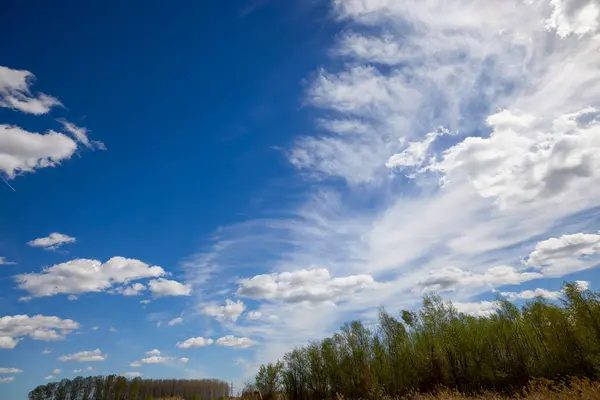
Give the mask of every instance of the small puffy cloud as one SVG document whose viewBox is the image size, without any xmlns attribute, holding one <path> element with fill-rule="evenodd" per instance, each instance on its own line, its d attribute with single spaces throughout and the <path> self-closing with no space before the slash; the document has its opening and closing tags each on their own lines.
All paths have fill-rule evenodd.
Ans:
<svg viewBox="0 0 600 400">
<path fill-rule="evenodd" d="M 139 283 L 135 283 L 131 285 L 131 286 L 119 288 L 115 291 L 125 296 L 135 296 L 140 295 L 142 291 L 146 290 L 146 286 L 143 284 Z"/>
<path fill-rule="evenodd" d="M 134 378 L 141 377 L 143 374 L 140 372 L 127 372 L 123 374 L 126 377 L 130 378 Z"/>
<path fill-rule="evenodd" d="M 94 368 L 90 366 L 86 368 L 76 369 L 71 372 L 75 373 L 79 373 L 87 371 L 92 371 L 93 369 Z"/>
<path fill-rule="evenodd" d="M 153 296 L 157 297 L 168 296 L 190 296 L 192 289 L 190 285 L 184 284 L 173 280 L 169 280 L 162 278 L 152 280 L 147 284 Z"/>
<path fill-rule="evenodd" d="M 30 87 L 35 80 L 35 76 L 29 71 L 12 69 L 4 66 L 0 66 L 0 107 L 5 107 L 36 115 L 45 114 L 53 107 L 62 105 L 58 99 L 43 93 L 31 94 Z"/>
<path fill-rule="evenodd" d="M 181 358 L 180 357 L 180 362 L 184 364 L 187 364 L 188 363 L 190 359 L 185 357 Z"/>
<path fill-rule="evenodd" d="M 153 350 L 146 352 L 145 354 L 149 356 L 158 356 L 162 353 L 157 349 L 153 349 Z"/>
<path fill-rule="evenodd" d="M 98 330 L 100 327 L 98 326 L 93 326 L 91 329 L 94 331 Z"/>
<path fill-rule="evenodd" d="M 70 301 L 74 301 L 78 299 L 79 298 L 75 295 L 71 295 L 67 296 L 67 299 Z"/>
<path fill-rule="evenodd" d="M 174 359 L 172 357 L 152 356 L 150 357 L 144 358 L 139 361 L 143 364 L 164 364 Z"/>
<path fill-rule="evenodd" d="M 64 245 L 65 244 L 71 244 L 76 242 L 76 238 L 63 234 L 56 232 L 54 232 L 46 237 L 38 238 L 27 242 L 28 245 L 34 247 L 39 247 L 48 250 L 55 250 Z"/>
<path fill-rule="evenodd" d="M 197 348 L 202 347 L 210 346 L 214 341 L 212 339 L 208 338 L 198 337 L 194 337 L 196 338 L 190 338 L 186 340 L 183 342 L 177 342 L 176 346 L 181 349 Z"/>
<path fill-rule="evenodd" d="M 522 272 L 513 267 L 507 266 L 495 266 L 482 273 L 476 273 L 468 271 L 455 267 L 448 267 L 430 272 L 426 278 L 417 283 L 426 290 L 441 291 L 455 290 L 459 288 L 490 285 L 494 287 L 509 284 L 517 284 L 534 279 L 542 278 L 544 276 L 537 272 Z"/>
<path fill-rule="evenodd" d="M 67 319 L 63 319 L 53 316 L 48 316 L 38 315 L 31 317 L 27 315 L 17 315 L 13 316 L 5 316 L 0 318 L 0 348 L 14 348 L 22 338 L 28 337 L 34 340 L 48 341 L 63 340 L 67 334 L 74 330 L 79 328 L 79 324 L 73 320 Z"/>
<path fill-rule="evenodd" d="M 47 355 L 45 354 L 50 354 L 51 352 L 51 350 L 47 348 L 45 348 L 42 352 L 42 354 Z"/>
<path fill-rule="evenodd" d="M 551 291 L 540 288 L 533 290 L 527 290 L 519 292 L 501 292 L 500 294 L 505 297 L 509 300 L 512 301 L 520 299 L 526 300 L 533 299 L 539 297 L 555 300 L 560 298 L 563 294 L 561 292 Z"/>
<path fill-rule="evenodd" d="M 357 293 L 366 289 L 376 288 L 377 284 L 371 275 L 359 275 L 333 278 L 327 269 L 306 269 L 292 272 L 274 273 L 254 276 L 253 278 L 238 280 L 239 286 L 236 295 L 253 299 L 280 300 L 289 303 L 296 303 L 305 301 L 315 303 L 340 301 L 351 297 Z"/>
<path fill-rule="evenodd" d="M 250 320 L 257 320 L 261 318 L 262 317 L 262 313 L 259 311 L 250 311 L 249 313 L 248 311 L 247 318 Z"/>
<path fill-rule="evenodd" d="M 129 366 L 134 367 L 140 367 L 141 365 L 141 363 L 137 361 L 130 363 Z"/>
<path fill-rule="evenodd" d="M 172 326 L 179 324 L 183 322 L 183 318 L 179 317 L 178 317 L 171 320 L 167 323 L 167 325 Z"/>
<path fill-rule="evenodd" d="M 460 312 L 466 314 L 477 316 L 486 317 L 492 314 L 498 310 L 499 306 L 498 302 L 485 301 L 480 302 L 453 302 L 453 306 Z"/>
<path fill-rule="evenodd" d="M 45 269 L 40 273 L 27 273 L 14 276 L 19 289 L 26 290 L 33 297 L 43 297 L 61 294 L 78 294 L 92 292 L 102 292 L 110 289 L 113 285 L 126 283 L 133 280 L 156 277 L 165 275 L 165 271 L 160 266 L 151 266 L 138 260 L 121 257 L 113 257 L 105 263 L 96 260 L 78 259 L 55 265 Z"/>
<path fill-rule="evenodd" d="M 106 150 L 104 143 L 97 141 L 90 141 L 88 137 L 89 131 L 87 128 L 77 126 L 69 121 L 63 119 L 59 119 L 59 121 L 63 126 L 64 130 L 69 133 L 74 137 L 76 141 L 82 144 L 86 147 L 91 149 L 95 149 Z"/>
<path fill-rule="evenodd" d="M 0 368 L 0 374 L 11 374 L 20 373 L 24 372 L 20 369 L 16 368 Z"/>
<path fill-rule="evenodd" d="M 56 378 L 54 375 L 48 375 L 44 377 L 44 380 L 52 380 Z"/>
<path fill-rule="evenodd" d="M 56 375 L 61 374 L 62 370 L 60 369 L 54 369 L 52 372 L 53 375 Z"/>
<path fill-rule="evenodd" d="M 15 177 L 18 173 L 32 172 L 40 168 L 57 166 L 63 161 L 68 159 L 73 155 L 77 148 L 77 143 L 64 134 L 53 131 L 42 134 L 30 132 L 15 126 L 0 124 L 0 171 L 6 174 L 10 180 Z"/>
<path fill-rule="evenodd" d="M 5 257 L 0 257 L 0 265 L 17 265 L 15 264 L 17 263 L 8 261 Z"/>
<path fill-rule="evenodd" d="M 216 340 L 215 344 L 219 346 L 238 348 L 242 349 L 250 347 L 256 344 L 256 342 L 246 337 L 237 337 L 230 335 L 226 335 Z"/>
<path fill-rule="evenodd" d="M 591 282 L 587 281 L 578 280 L 574 282 L 577 284 L 577 285 L 580 291 L 584 291 L 589 289 L 590 285 L 590 283 Z"/>
<path fill-rule="evenodd" d="M 0 378 L 0 383 L 8 383 L 14 381 L 15 377 L 3 377 L 5 378 Z"/>
<path fill-rule="evenodd" d="M 144 299 L 146 300 L 141 300 L 140 303 L 146 305 L 150 303 L 152 301 L 149 299 Z"/>
<path fill-rule="evenodd" d="M 66 355 L 60 356 L 59 360 L 64 362 L 68 362 L 72 361 L 77 362 L 98 362 L 106 360 L 107 355 L 102 353 L 100 349 L 96 349 L 92 351 L 82 351 L 77 353 Z"/>
<path fill-rule="evenodd" d="M 527 265 L 541 270 L 544 275 L 555 277 L 560 277 L 570 273 L 586 269 L 592 267 L 600 262 L 600 234 L 594 234 L 576 233 L 555 238 L 551 238 L 537 243 L 534 251 L 529 256 L 526 261 Z"/>
<path fill-rule="evenodd" d="M 234 322 L 238 319 L 240 315 L 244 312 L 246 307 L 242 301 L 238 300 L 235 302 L 226 298 L 225 305 L 221 306 L 217 305 L 208 305 L 203 308 L 202 312 L 204 315 L 213 316 L 219 320 L 223 320 L 228 319 Z"/>
<path fill-rule="evenodd" d="M 117 332 L 117 329 L 113 327 L 111 327 L 110 326 L 109 331 L 113 333 Z"/>
</svg>

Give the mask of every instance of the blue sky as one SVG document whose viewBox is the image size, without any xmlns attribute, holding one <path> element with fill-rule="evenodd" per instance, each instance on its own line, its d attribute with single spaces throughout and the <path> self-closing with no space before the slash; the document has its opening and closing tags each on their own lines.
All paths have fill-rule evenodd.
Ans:
<svg viewBox="0 0 600 400">
<path fill-rule="evenodd" d="M 45 5 L 20 3 L 2 9 L 10 22 L 0 27 L 0 200 L 4 210 L 0 222 L 0 390 L 16 400 L 42 382 L 80 375 L 117 373 L 148 377 L 221 378 L 241 386 L 263 362 L 273 361 L 296 345 L 326 336 L 354 317 L 372 323 L 380 305 L 393 312 L 416 308 L 424 292 L 437 291 L 461 311 L 481 315 L 493 312 L 497 295 L 519 303 L 538 295 L 557 301 L 563 280 L 575 280 L 595 290 L 600 246 L 598 196 L 600 192 L 600 59 L 598 55 L 600 7 L 593 0 L 511 0 L 497 5 L 485 1 L 303 0 L 285 2 L 240 0 L 208 3 L 186 2 L 175 8 L 164 3 L 83 5 L 68 1 Z"/>
</svg>

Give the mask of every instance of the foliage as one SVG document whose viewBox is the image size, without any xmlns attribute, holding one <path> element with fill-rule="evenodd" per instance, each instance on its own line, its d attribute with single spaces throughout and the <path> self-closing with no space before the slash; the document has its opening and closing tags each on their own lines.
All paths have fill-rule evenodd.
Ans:
<svg viewBox="0 0 600 400">
<path fill-rule="evenodd" d="M 600 376 L 600 295 L 588 290 L 581 292 L 577 285 L 566 283 L 563 288 L 564 298 L 561 305 L 553 304 L 541 298 L 528 302 L 521 310 L 506 300 L 498 300 L 500 306 L 497 312 L 487 317 L 476 317 L 459 313 L 450 302 L 443 302 L 438 295 L 425 296 L 422 309 L 416 313 L 403 311 L 399 320 L 381 309 L 377 326 L 372 330 L 357 321 L 345 325 L 332 337 L 295 349 L 284 356 L 283 363 L 262 366 L 256 378 L 256 387 L 266 387 L 272 394 L 280 386 L 290 400 L 310 400 L 333 399 L 337 396 L 362 399 L 405 396 L 411 393 L 432 393 L 442 387 L 452 391 L 475 394 L 490 391 L 498 393 L 514 393 L 534 378 L 560 379 L 568 376 L 595 379 Z"/>
<path fill-rule="evenodd" d="M 78 377 L 72 380 L 65 379 L 61 381 L 39 386 L 29 393 L 29 400 L 143 400 L 165 399 L 188 400 L 211 400 L 229 396 L 229 385 L 225 382 L 218 380 L 185 380 L 143 379 L 139 378 L 131 379 L 114 375 L 82 378 Z"/>
</svg>

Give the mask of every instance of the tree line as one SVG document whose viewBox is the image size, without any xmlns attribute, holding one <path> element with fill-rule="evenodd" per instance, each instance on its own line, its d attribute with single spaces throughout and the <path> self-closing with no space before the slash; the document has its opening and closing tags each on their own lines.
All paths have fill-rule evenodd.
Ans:
<svg viewBox="0 0 600 400">
<path fill-rule="evenodd" d="M 42 385 L 37 387 L 29 393 L 29 400 L 151 400 L 163 398 L 175 397 L 187 400 L 211 400 L 229 397 L 229 385 L 225 381 L 209 379 L 193 380 L 159 379 L 143 379 L 139 378 L 129 379 L 123 376 L 111 375 L 110 376 L 78 377 L 71 380 L 67 379 Z"/>
<path fill-rule="evenodd" d="M 268 399 L 281 392 L 287 393 L 288 400 L 311 400 L 334 399 L 337 393 L 347 398 L 373 398 L 374 394 L 400 396 L 413 392 L 432 392 L 442 387 L 454 389 L 464 393 L 491 391 L 510 393 L 520 389 L 534 378 L 560 379 L 579 377 L 597 380 L 600 374 L 600 294 L 589 290 L 582 291 L 575 283 L 564 283 L 563 297 L 557 305 L 539 297 L 519 308 L 505 299 L 498 299 L 499 310 L 486 317 L 476 317 L 458 312 L 451 302 L 444 301 L 437 295 L 425 295 L 422 307 L 418 312 L 402 311 L 398 319 L 384 310 L 380 311 L 377 324 L 371 329 L 357 321 L 346 324 L 331 337 L 297 348 L 286 354 L 281 361 L 261 366 L 254 381 L 247 385 L 246 391 L 256 388 Z"/>
</svg>

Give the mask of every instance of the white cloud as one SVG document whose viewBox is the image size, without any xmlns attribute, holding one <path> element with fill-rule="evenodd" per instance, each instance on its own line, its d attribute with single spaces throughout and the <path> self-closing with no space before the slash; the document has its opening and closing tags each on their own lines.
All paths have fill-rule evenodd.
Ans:
<svg viewBox="0 0 600 400">
<path fill-rule="evenodd" d="M 0 318 L 0 348 L 14 348 L 23 337 L 28 337 L 34 340 L 48 341 L 63 340 L 68 333 L 79 328 L 79 324 L 73 320 L 67 319 L 63 319 L 53 316 L 48 316 L 38 315 L 31 317 L 27 315 L 16 315 L 14 316 L 5 316 Z"/>
<path fill-rule="evenodd" d="M 115 291 L 125 296 L 135 296 L 140 295 L 142 291 L 146 290 L 146 286 L 140 283 L 135 283 L 131 285 L 131 286 L 119 288 Z"/>
<path fill-rule="evenodd" d="M 92 371 L 94 368 L 90 366 L 87 366 L 89 367 L 78 369 L 76 369 L 71 372 L 75 373 L 79 373 L 87 371 Z"/>
<path fill-rule="evenodd" d="M 183 349 L 196 348 L 209 346 L 214 342 L 211 338 L 196 337 L 194 338 L 190 338 L 186 340 L 183 342 L 177 342 L 176 347 Z"/>
<path fill-rule="evenodd" d="M 95 149 L 106 150 L 104 143 L 97 141 L 90 141 L 88 137 L 89 132 L 88 128 L 80 127 L 64 119 L 60 119 L 59 121 L 63 126 L 64 130 L 69 133 L 74 137 L 76 141 L 82 144 L 88 148 Z"/>
<path fill-rule="evenodd" d="M 247 308 L 241 300 L 234 301 L 226 298 L 225 305 L 221 306 L 212 304 L 205 306 L 202 310 L 202 314 L 215 317 L 219 320 L 229 319 L 234 323 L 245 310 Z"/>
<path fill-rule="evenodd" d="M 5 378 L 0 378 L 0 383 L 8 383 L 14 381 L 15 377 L 3 377 Z"/>
<path fill-rule="evenodd" d="M 181 358 L 180 357 L 180 362 L 184 364 L 187 364 L 188 363 L 190 359 L 185 357 Z"/>
<path fill-rule="evenodd" d="M 127 372 L 123 374 L 126 377 L 130 378 L 134 378 L 141 377 L 143 374 L 140 372 Z"/>
<path fill-rule="evenodd" d="M 565 38 L 571 35 L 582 36 L 588 34 L 592 34 L 598 31 L 600 15 L 600 8 L 598 4 L 591 0 L 587 1 L 575 0 L 551 0 L 550 2 L 553 8 L 552 14 L 547 21 L 547 27 L 556 31 L 559 36 Z"/>
<path fill-rule="evenodd" d="M 102 353 L 100 349 L 96 349 L 92 351 L 82 351 L 77 353 L 60 356 L 58 360 L 65 362 L 73 361 L 76 362 L 98 362 L 106 360 L 107 355 Z"/>
<path fill-rule="evenodd" d="M 246 337 L 236 337 L 232 335 L 227 335 L 215 340 L 215 344 L 219 346 L 238 348 L 242 349 L 250 347 L 256 344 L 256 342 Z"/>
<path fill-rule="evenodd" d="M 51 108 L 55 106 L 62 106 L 59 100 L 43 93 L 33 95 L 30 90 L 31 84 L 35 81 L 35 77 L 31 72 L 24 70 L 17 70 L 2 66 L 0 66 L 0 107 L 5 107 L 37 115 L 48 113 Z"/>
<path fill-rule="evenodd" d="M 52 380 L 56 378 L 54 375 L 48 375 L 44 377 L 44 380 Z"/>
<path fill-rule="evenodd" d="M 0 265 L 17 265 L 15 264 L 17 263 L 8 261 L 5 257 L 0 257 Z"/>
<path fill-rule="evenodd" d="M 160 279 L 152 280 L 147 284 L 153 296 L 157 297 L 168 296 L 189 296 L 192 290 L 191 286 L 187 284 L 183 284 L 179 282 L 162 278 L 158 278 Z"/>
<path fill-rule="evenodd" d="M 445 152 L 441 161 L 430 166 L 430 170 L 441 171 L 444 175 L 443 184 L 449 184 L 456 179 L 468 180 L 483 197 L 496 199 L 500 207 L 506 208 L 517 203 L 528 203 L 540 198 L 560 198 L 573 192 L 579 192 L 600 179 L 600 148 L 600 110 L 589 108 L 573 113 L 563 114 L 553 119 L 550 124 L 543 120 L 536 124 L 536 116 L 505 110 L 488 117 L 487 122 L 494 129 L 489 137 L 469 137 Z"/>
<path fill-rule="evenodd" d="M 113 327 L 111 327 L 110 326 L 109 331 L 113 333 L 117 332 L 117 329 Z"/>
<path fill-rule="evenodd" d="M 517 284 L 534 279 L 542 278 L 544 276 L 537 272 L 522 272 L 513 267 L 507 266 L 495 266 L 482 273 L 475 273 L 455 267 L 449 267 L 430 272 L 426 278 L 419 282 L 419 285 L 428 290 L 439 291 L 454 290 L 461 287 L 488 286 L 495 287 L 510 284 Z"/>
<path fill-rule="evenodd" d="M 42 354 L 47 355 L 45 354 L 50 354 L 51 352 L 51 350 L 47 348 L 45 348 L 42 352 Z"/>
<path fill-rule="evenodd" d="M 0 374 L 11 374 L 20 373 L 24 372 L 20 369 L 16 368 L 0 368 Z"/>
<path fill-rule="evenodd" d="M 63 234 L 55 232 L 45 237 L 39 238 L 29 241 L 27 244 L 33 247 L 38 247 L 43 248 L 47 250 L 55 250 L 65 244 L 71 244 L 76 242 L 76 238 Z"/>
<path fill-rule="evenodd" d="M 248 311 L 247 318 L 250 320 L 257 320 L 261 318 L 262 317 L 262 313 L 259 311 L 250 311 L 249 313 Z"/>
<path fill-rule="evenodd" d="M 139 361 L 143 364 L 164 364 L 174 359 L 172 357 L 152 356 L 150 357 L 144 358 Z"/>
<path fill-rule="evenodd" d="M 140 303 L 146 305 L 150 303 L 152 301 L 149 299 L 144 299 L 146 300 L 141 300 Z"/>
<path fill-rule="evenodd" d="M 255 299 L 280 300 L 291 303 L 307 301 L 314 302 L 339 301 L 350 297 L 356 293 L 366 289 L 374 288 L 378 285 L 370 275 L 361 275 L 333 278 L 327 269 L 314 269 L 259 275 L 249 279 L 243 279 L 239 280 L 240 285 L 236 293 L 239 296 Z"/>
<path fill-rule="evenodd" d="M 558 277 L 574 272 L 589 268 L 600 263 L 600 234 L 592 234 L 578 233 L 576 234 L 564 235 L 557 238 L 551 238 L 537 243 L 535 249 L 529 256 L 526 261 L 527 265 L 538 268 L 547 276 Z"/>
<path fill-rule="evenodd" d="M 577 285 L 580 291 L 584 291 L 589 289 L 590 285 L 590 282 L 586 281 L 578 280 L 574 282 L 577 284 Z"/>
<path fill-rule="evenodd" d="M 165 275 L 165 271 L 161 267 L 148 265 L 138 260 L 119 257 L 113 257 L 105 263 L 96 260 L 82 259 L 76 259 L 44 269 L 41 273 L 28 273 L 15 276 L 19 288 L 28 291 L 32 297 L 42 297 L 60 294 L 78 294 L 90 292 L 101 292 L 109 289 L 116 284 L 122 284 L 134 280 Z"/>
<path fill-rule="evenodd" d="M 140 367 L 141 365 L 141 363 L 137 361 L 130 363 L 129 366 L 134 367 Z"/>
<path fill-rule="evenodd" d="M 467 303 L 457 302 L 453 302 L 454 306 L 459 312 L 476 316 L 486 317 L 496 312 L 499 307 L 497 302 L 484 301 L 480 302 L 471 302 Z"/>
<path fill-rule="evenodd" d="M 538 288 L 534 290 L 527 290 L 519 292 L 501 292 L 500 294 L 508 299 L 508 300 L 513 301 L 519 299 L 529 300 L 537 297 L 541 297 L 546 299 L 557 300 L 562 296 L 562 292 L 550 291 L 542 288 Z"/>
<path fill-rule="evenodd" d="M 73 155 L 77 148 L 77 144 L 66 135 L 53 131 L 43 134 L 29 132 L 19 127 L 0 124 L 0 172 L 4 172 L 10 179 L 14 178 L 18 173 L 31 172 L 37 169 L 41 168 L 57 166 L 63 161 L 68 159 Z"/>
<path fill-rule="evenodd" d="M 100 327 L 98 326 L 93 326 L 91 329 L 94 331 L 98 330 Z"/>
<path fill-rule="evenodd" d="M 61 374 L 62 370 L 60 369 L 54 369 L 52 372 L 53 375 L 57 375 Z"/>
<path fill-rule="evenodd" d="M 153 350 L 146 352 L 145 354 L 149 356 L 158 356 L 162 353 L 157 349 L 153 349 Z"/>
<path fill-rule="evenodd" d="M 179 324 L 183 322 L 183 318 L 179 317 L 177 317 L 171 320 L 166 324 L 169 326 L 173 326 Z"/>
</svg>

